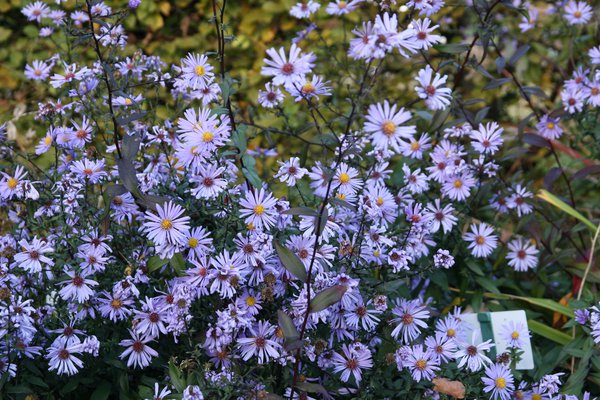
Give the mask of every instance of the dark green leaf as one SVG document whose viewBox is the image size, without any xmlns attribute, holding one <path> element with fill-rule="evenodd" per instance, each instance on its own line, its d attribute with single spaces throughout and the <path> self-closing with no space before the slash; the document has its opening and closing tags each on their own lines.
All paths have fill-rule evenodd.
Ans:
<svg viewBox="0 0 600 400">
<path fill-rule="evenodd" d="M 123 185 L 119 184 L 110 184 L 106 186 L 105 191 L 109 198 L 111 199 L 115 197 L 126 193 L 127 192 L 127 188 Z"/>
<path fill-rule="evenodd" d="M 127 159 L 121 159 L 117 161 L 119 177 L 123 184 L 127 189 L 130 192 L 135 196 L 139 197 L 140 193 L 141 193 L 138 188 L 139 184 L 137 177 L 135 168 L 132 162 Z"/>
<path fill-rule="evenodd" d="M 305 392 L 312 393 L 318 393 L 322 395 L 325 399 L 331 399 L 333 398 L 322 385 L 316 383 L 304 382 L 300 382 L 296 384 L 297 388 Z"/>
<path fill-rule="evenodd" d="M 110 383 L 106 382 L 101 382 L 103 383 L 98 384 L 96 388 L 92 394 L 90 398 L 90 400 L 104 400 L 108 399 L 111 393 L 111 390 L 112 386 Z"/>
<path fill-rule="evenodd" d="M 148 260 L 147 265 L 148 271 L 149 273 L 159 269 L 166 265 L 169 261 L 169 259 L 163 259 L 159 257 L 161 256 L 155 255 Z"/>
<path fill-rule="evenodd" d="M 496 69 L 499 74 L 504 70 L 506 64 L 506 60 L 502 57 L 498 57 L 496 60 Z"/>
<path fill-rule="evenodd" d="M 141 142 L 141 138 L 139 134 L 136 133 L 131 135 L 128 134 L 123 137 L 121 148 L 121 154 L 123 158 L 133 161 L 136 157 L 139 150 L 139 146 Z"/>
<path fill-rule="evenodd" d="M 535 86 L 525 86 L 527 87 L 523 87 L 523 91 L 527 94 L 531 96 L 536 96 L 542 98 L 548 98 L 548 97 L 544 91 L 539 87 Z"/>
<path fill-rule="evenodd" d="M 183 390 L 187 387 L 185 379 L 182 377 L 182 373 L 172 361 L 170 361 L 168 365 L 169 375 L 171 379 L 171 381 L 177 390 L 179 392 L 183 392 Z"/>
<path fill-rule="evenodd" d="M 116 120 L 119 126 L 127 125 L 128 123 L 141 119 L 146 115 L 146 111 L 138 111 L 140 112 L 135 112 L 129 115 L 120 117 L 117 117 Z M 125 135 L 125 137 L 129 136 L 131 135 Z"/>
<path fill-rule="evenodd" d="M 285 269 L 287 270 L 303 282 L 307 281 L 307 274 L 306 269 L 304 265 L 296 255 L 290 250 L 283 246 L 278 242 L 274 240 L 274 246 L 281 262 Z"/>
<path fill-rule="evenodd" d="M 294 207 L 282 212 L 282 214 L 295 215 L 299 215 L 315 217 L 318 215 L 317 211 L 308 207 Z"/>
<path fill-rule="evenodd" d="M 475 279 L 478 284 L 485 289 L 493 293 L 499 294 L 501 293 L 491 279 L 482 276 L 480 277 L 476 277 Z"/>
<path fill-rule="evenodd" d="M 450 114 L 451 110 L 449 106 L 445 109 L 436 111 L 431 120 L 430 131 L 431 132 L 433 132 L 439 129 L 444 123 L 447 119 Z"/>
<path fill-rule="evenodd" d="M 435 49 L 441 52 L 449 54 L 459 54 L 468 51 L 469 47 L 467 44 L 447 44 L 443 45 L 439 45 L 433 46 Z"/>
<path fill-rule="evenodd" d="M 300 336 L 295 325 L 290 317 L 286 313 L 281 310 L 278 310 L 278 323 L 283 331 L 284 339 L 284 346 L 288 352 L 289 351 L 302 347 L 302 343 L 299 339 Z"/>
<path fill-rule="evenodd" d="M 242 172 L 244 176 L 249 182 L 252 186 L 256 188 L 260 188 L 261 186 L 261 180 L 257 173 L 254 169 L 242 168 Z"/>
<path fill-rule="evenodd" d="M 530 45 L 525 44 L 517 49 L 513 55 L 511 57 L 508 62 L 509 65 L 515 65 L 518 60 L 530 49 Z"/>
<path fill-rule="evenodd" d="M 487 90 L 499 87 L 511 81 L 511 78 L 499 78 L 493 80 L 484 87 L 483 90 Z"/>
<path fill-rule="evenodd" d="M 141 193 L 140 193 L 137 200 L 139 204 L 143 205 L 145 208 L 150 209 L 156 211 L 157 209 L 156 205 L 160 203 L 161 207 L 165 203 L 169 201 L 169 199 L 165 197 Z"/>
<path fill-rule="evenodd" d="M 336 303 L 340 301 L 348 288 L 344 285 L 335 285 L 320 292 L 312 299 L 310 303 L 309 310 L 312 313 L 321 311 Z"/>
<path fill-rule="evenodd" d="M 537 147 L 550 148 L 550 144 L 547 139 L 546 139 L 539 135 L 531 133 L 525 133 L 523 136 L 523 141 L 526 143 Z"/>
<path fill-rule="evenodd" d="M 185 260 L 182 255 L 181 253 L 175 253 L 173 257 L 169 260 L 170 265 L 173 267 L 176 272 L 181 273 L 185 270 Z"/>
<path fill-rule="evenodd" d="M 490 107 L 485 107 L 476 113 L 474 122 L 477 124 L 482 123 L 490 109 Z"/>
</svg>

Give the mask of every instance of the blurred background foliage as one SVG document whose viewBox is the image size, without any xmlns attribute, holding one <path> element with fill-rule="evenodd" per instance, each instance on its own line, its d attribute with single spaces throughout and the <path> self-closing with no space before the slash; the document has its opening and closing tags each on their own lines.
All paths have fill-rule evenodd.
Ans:
<svg viewBox="0 0 600 400">
<path fill-rule="evenodd" d="M 345 54 L 352 30 L 368 18 L 374 18 L 377 7 L 365 1 L 360 10 L 341 18 L 331 18 L 324 11 L 325 2 L 312 21 L 295 19 L 288 14 L 294 0 L 263 1 L 259 0 L 228 1 L 225 22 L 230 40 L 226 47 L 225 68 L 236 82 L 234 105 L 241 118 L 263 126 L 281 128 L 287 123 L 276 113 L 261 112 L 260 118 L 255 113 L 257 94 L 267 80 L 259 74 L 267 48 L 274 47 L 289 47 L 289 43 L 313 22 L 318 26 L 298 43 L 303 49 L 319 48 L 332 57 L 326 62 L 321 58 L 317 64 L 317 72 L 329 79 L 356 79 L 352 66 L 360 63 L 348 63 Z M 597 41 L 597 21 L 581 28 L 568 27 L 560 16 L 540 14 L 538 26 L 522 35 L 517 25 L 528 14 L 515 8 L 499 6 L 490 22 L 482 25 L 474 8 L 461 2 L 444 8 L 437 22 L 448 43 L 442 51 L 430 50 L 429 60 L 453 79 L 465 56 L 464 49 L 476 34 L 485 40 L 492 37 L 502 50 L 504 62 L 508 63 L 519 47 L 525 44 L 530 46 L 525 57 L 520 57 L 511 67 L 524 86 L 532 88 L 532 101 L 539 109 L 554 110 L 561 86 L 576 67 L 576 59 Z M 74 45 L 65 33 L 52 35 L 52 39 L 38 38 L 39 27 L 27 21 L 20 9 L 31 0 L 0 0 L 0 122 L 15 119 L 19 144 L 28 149 L 46 129 L 32 119 L 39 102 L 59 94 L 43 84 L 25 80 L 23 72 L 26 64 L 38 59 L 48 59 L 60 48 L 64 50 Z M 507 71 L 497 67 L 500 57 L 491 47 L 475 46 L 470 57 L 483 62 L 467 64 L 464 78 L 454 96 L 475 116 L 498 121 L 512 138 L 519 138 L 505 156 L 514 163 L 508 169 L 514 173 L 528 170 L 528 179 L 536 180 L 539 187 L 554 162 L 545 148 L 524 149 L 522 134 L 534 125 L 529 106 L 511 81 L 494 87 L 495 79 L 510 77 Z M 160 56 L 166 63 L 176 63 L 189 52 L 212 53 L 211 63 L 217 68 L 215 27 L 212 20 L 212 0 L 194 0 L 146 1 L 123 22 L 129 36 L 125 54 L 133 55 L 139 47 L 146 54 Z M 380 82 L 368 96 L 375 99 L 385 99 L 403 105 L 415 99 L 414 77 L 423 64 L 420 56 L 408 60 L 396 54 L 385 59 Z M 565 166 L 576 170 L 592 165 L 600 152 L 600 127 L 595 114 L 586 121 L 570 124 L 560 156 Z M 290 152 L 289 141 L 266 134 L 251 140 L 250 146 L 273 147 L 284 153 Z M 298 113 L 299 105 L 288 100 L 283 113 L 293 116 L 298 126 L 311 124 L 309 113 Z M 94 60 L 94 52 L 83 43 L 75 51 L 79 62 Z M 159 104 L 155 111 L 159 118 L 177 118 L 170 104 Z M 421 104 L 417 104 L 421 130 L 425 131 L 432 116 Z M 326 100 L 336 107 L 343 106 L 345 92 Z M 69 0 L 63 6 L 67 11 L 81 8 L 81 0 Z M 408 13 L 399 13 L 400 24 L 407 24 L 413 16 Z M 126 1 L 108 1 L 115 11 L 125 6 Z M 269 160 L 264 171 L 271 170 L 275 160 Z M 585 189 L 598 194 L 596 185 Z M 549 2 L 533 3 L 545 7 Z M 576 130 L 583 134 L 572 134 Z"/>
<path fill-rule="evenodd" d="M 475 34 L 487 45 L 473 47 L 461 83 L 453 93 L 457 102 L 447 123 L 453 123 L 466 111 L 475 121 L 496 120 L 504 127 L 509 145 L 503 154 L 503 163 L 508 173 L 521 175 L 537 189 L 545 187 L 563 195 L 567 193 L 566 183 L 554 169 L 557 162 L 547 147 L 525 145 L 526 134 L 535 124 L 529 105 L 509 78 L 511 71 L 528 91 L 535 107 L 546 112 L 557 110 L 561 85 L 577 67 L 577 62 L 598 40 L 598 21 L 577 28 L 566 25 L 560 16 L 540 14 L 537 26 L 523 34 L 517 26 L 528 13 L 503 3 L 484 25 L 475 9 L 461 2 L 444 8 L 437 21 L 448 44 L 430 50 L 427 56 L 431 64 L 440 65 L 440 72 L 448 74 L 451 86 L 465 58 L 465 51 Z M 343 88 L 357 81 L 363 62 L 349 62 L 346 52 L 352 29 L 376 15 L 377 7 L 367 0 L 359 10 L 344 17 L 332 18 L 326 14 L 324 4 L 311 21 L 294 19 L 288 13 L 295 0 L 244 0 L 227 2 L 225 22 L 229 39 L 225 53 L 225 68 L 235 81 L 234 108 L 239 118 L 264 127 L 285 129 L 289 116 L 293 116 L 295 130 L 300 133 L 306 127 L 306 139 L 314 135 L 309 113 L 300 111 L 299 104 L 288 100 L 281 111 L 255 113 L 257 94 L 267 80 L 259 74 L 267 48 L 281 46 L 289 48 L 290 42 L 313 22 L 318 26 L 298 42 L 301 47 L 319 53 L 316 72 L 331 80 L 349 81 L 347 85 L 334 85 Z M 51 39 L 38 37 L 39 27 L 27 21 L 20 9 L 31 0 L 0 0 L 0 122 L 13 121 L 16 127 L 18 144 L 24 149 L 30 148 L 47 128 L 32 119 L 39 102 L 58 97 L 58 92 L 44 84 L 25 80 L 23 72 L 26 64 L 38 59 L 48 59 L 59 49 L 73 48 L 73 38 L 63 33 L 52 35 Z M 189 52 L 207 53 L 218 71 L 217 45 L 211 0 L 194 1 L 190 0 L 153 1 L 144 0 L 136 11 L 127 16 L 123 23 L 129 35 L 125 54 L 133 55 L 140 47 L 145 54 L 160 56 L 166 63 L 176 63 Z M 580 173 L 586 168 L 597 168 L 600 143 L 600 126 L 597 112 L 576 121 L 562 121 L 567 133 L 556 146 L 559 159 L 571 177 L 580 176 L 570 182 L 578 196 L 577 208 L 587 216 L 592 216 L 600 191 L 593 174 Z M 386 100 L 404 106 L 415 100 L 414 77 L 423 64 L 422 57 L 404 58 L 397 53 L 384 59 L 378 84 L 366 95 L 362 105 L 364 113 L 369 100 Z M 273 135 L 260 129 L 249 129 L 250 147 L 275 148 L 283 155 L 299 154 L 307 157 L 308 148 L 295 138 Z M 428 131 L 437 116 L 426 110 L 421 103 L 410 107 L 415 111 L 419 132 Z M 88 64 L 96 58 L 88 43 L 82 43 L 73 52 L 76 62 Z M 158 118 L 175 120 L 181 111 L 163 100 L 155 110 Z M 346 94 L 342 91 L 322 102 L 322 107 L 344 110 Z M 263 177 L 269 176 L 276 167 L 274 159 L 261 159 L 256 166 Z M 83 6 L 81 0 L 68 0 L 62 7 L 70 12 Z M 106 0 L 116 11 L 126 6 L 126 1 Z M 399 12 L 400 23 L 406 25 L 414 16 Z M 530 48 L 518 57 L 518 50 L 527 44 Z M 538 6 L 547 7 L 549 2 L 533 2 Z M 502 55 L 489 44 L 493 39 Z M 310 151 L 321 151 L 313 146 Z"/>
</svg>

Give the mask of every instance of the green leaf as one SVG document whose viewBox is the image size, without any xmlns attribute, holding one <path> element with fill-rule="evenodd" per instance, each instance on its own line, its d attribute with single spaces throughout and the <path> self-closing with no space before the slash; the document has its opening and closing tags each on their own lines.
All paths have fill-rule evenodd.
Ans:
<svg viewBox="0 0 600 400">
<path fill-rule="evenodd" d="M 511 78 L 497 78 L 499 79 L 495 79 L 488 83 L 483 89 L 483 90 L 487 90 L 499 87 L 511 81 Z"/>
<path fill-rule="evenodd" d="M 175 253 L 173 257 L 169 260 L 170 265 L 173 267 L 176 272 L 181 273 L 185 268 L 185 260 L 182 255 L 181 253 Z"/>
<path fill-rule="evenodd" d="M 296 349 L 302 346 L 302 343 L 299 339 L 300 336 L 295 325 L 290 317 L 286 313 L 279 309 L 277 313 L 278 317 L 278 323 L 283 331 L 284 339 L 284 346 L 288 352 L 289 351 Z"/>
<path fill-rule="evenodd" d="M 317 211 L 308 207 L 294 207 L 282 212 L 282 214 L 295 215 L 299 215 L 315 217 L 319 214 L 318 213 Z"/>
<path fill-rule="evenodd" d="M 480 286 L 489 291 L 497 294 L 501 294 L 499 290 L 491 279 L 484 277 L 480 276 L 475 278 L 476 281 Z"/>
<path fill-rule="evenodd" d="M 327 224 L 329 216 L 329 212 L 327 207 L 326 207 L 321 210 L 323 211 L 321 212 L 317 218 L 315 218 L 315 225 L 318 237 L 319 236 L 320 237 Z"/>
<path fill-rule="evenodd" d="M 149 273 L 157 270 L 161 268 L 169 262 L 169 259 L 161 259 L 159 255 L 155 255 L 149 258 L 147 265 L 148 271 Z"/>
<path fill-rule="evenodd" d="M 111 200 L 112 199 L 117 196 L 121 195 L 127 192 L 127 188 L 123 185 L 119 184 L 110 184 L 106 186 L 105 191 L 105 192 Z"/>
<path fill-rule="evenodd" d="M 7 386 L 5 390 L 6 393 L 23 394 L 29 394 L 34 392 L 28 387 L 23 385 L 18 385 L 16 386 Z"/>
<path fill-rule="evenodd" d="M 229 110 L 225 107 L 216 107 L 212 109 L 211 110 L 211 114 L 218 115 L 228 114 Z"/>
<path fill-rule="evenodd" d="M 278 242 L 274 241 L 274 246 L 281 262 L 285 269 L 287 270 L 303 282 L 306 282 L 307 278 L 307 274 L 306 269 L 304 265 L 296 255 L 296 254 L 282 245 Z"/>
<path fill-rule="evenodd" d="M 548 97 L 544 91 L 540 87 L 536 86 L 526 86 L 522 88 L 524 92 L 531 96 L 536 96 L 542 98 L 548 98 Z"/>
<path fill-rule="evenodd" d="M 121 148 L 121 154 L 123 158 L 131 161 L 135 159 L 139 150 L 140 142 L 141 144 L 141 139 L 140 134 L 126 134 L 123 138 Z"/>
<path fill-rule="evenodd" d="M 479 110 L 475 116 L 475 121 L 473 121 L 477 124 L 481 123 L 487 115 L 490 109 L 490 107 L 485 107 L 480 110 Z"/>
<path fill-rule="evenodd" d="M 182 373 L 172 361 L 170 361 L 168 365 L 169 373 L 169 377 L 170 377 L 173 384 L 177 390 L 179 392 L 183 392 L 183 391 L 186 387 L 186 380 L 182 377 Z"/>
<path fill-rule="evenodd" d="M 469 269 L 476 274 L 482 276 L 484 276 L 484 273 L 481 268 L 476 261 L 472 260 L 469 260 L 465 263 L 468 268 Z"/>
<path fill-rule="evenodd" d="M 241 153 L 245 153 L 247 149 L 247 139 L 245 134 L 246 128 L 245 130 L 245 126 L 241 125 L 237 130 L 233 132 L 232 137 L 232 141 L 235 146 L 239 151 Z"/>
<path fill-rule="evenodd" d="M 522 137 L 524 142 L 537 147 L 550 149 L 551 148 L 550 143 L 548 140 L 539 135 L 532 133 L 524 133 Z M 527 122 L 528 121 L 525 121 L 525 126 Z"/>
<path fill-rule="evenodd" d="M 322 395 L 325 399 L 332 399 L 332 398 L 327 391 L 322 385 L 315 383 L 304 382 L 300 382 L 296 384 L 297 388 L 305 392 L 312 393 L 318 393 Z"/>
<path fill-rule="evenodd" d="M 509 60 L 507 65 L 514 65 L 530 48 L 530 46 L 526 44 L 518 48 Z"/>
<path fill-rule="evenodd" d="M 469 47 L 467 44 L 447 44 L 443 45 L 439 45 L 433 46 L 435 49 L 441 52 L 449 54 L 459 54 L 468 51 Z"/>
<path fill-rule="evenodd" d="M 92 394 L 90 398 L 90 400 L 104 400 L 108 399 L 111 393 L 111 390 L 112 386 L 110 383 L 106 382 L 101 382 L 97 387 Z"/>
<path fill-rule="evenodd" d="M 450 114 L 451 109 L 448 107 L 445 109 L 436 111 L 431 120 L 430 131 L 431 132 L 438 130 L 444 123 L 447 119 Z"/>
<path fill-rule="evenodd" d="M 163 204 L 169 201 L 167 197 L 152 195 L 148 194 L 140 193 L 139 197 L 137 200 L 138 203 L 142 205 L 146 208 L 155 211 L 157 210 L 157 204 L 165 205 Z"/>
<path fill-rule="evenodd" d="M 553 205 L 568 214 L 584 223 L 587 226 L 594 232 L 595 232 L 597 228 L 591 221 L 586 218 L 580 213 L 574 209 L 569 205 L 557 197 L 546 190 L 542 189 L 538 192 L 537 196 L 543 200 Z"/>
<path fill-rule="evenodd" d="M 498 73 L 501 73 L 504 69 L 506 64 L 506 60 L 502 57 L 498 57 L 495 62 L 496 64 L 496 69 Z"/>
<path fill-rule="evenodd" d="M 528 326 L 531 331 L 537 334 L 555 342 L 562 345 L 566 345 L 572 340 L 571 336 L 563 332 L 548 326 L 538 321 L 534 320 L 528 320 Z"/>
<path fill-rule="evenodd" d="M 344 285 L 335 285 L 322 291 L 315 296 L 311 301 L 309 307 L 309 311 L 312 313 L 321 311 L 336 303 L 340 301 L 348 288 Z"/>
<path fill-rule="evenodd" d="M 565 315 L 571 318 L 575 317 L 574 316 L 574 311 L 569 307 L 563 305 L 552 299 L 529 297 L 513 295 L 509 294 L 497 293 L 484 292 L 483 295 L 487 298 L 495 299 L 500 300 L 517 300 L 526 302 L 540 307 L 555 312 Z M 481 292 L 467 291 L 464 293 L 472 294 Z M 454 291 L 460 291 L 457 289 L 451 289 Z"/>
<path fill-rule="evenodd" d="M 40 378 L 36 376 L 28 376 L 27 378 L 27 382 L 37 386 L 39 386 L 47 389 L 49 386 Z"/>
<path fill-rule="evenodd" d="M 354 211 L 355 209 L 355 207 L 350 203 L 344 200 L 342 200 L 336 197 L 334 197 L 330 199 L 330 203 L 334 205 L 337 205 L 344 208 Z"/>
<path fill-rule="evenodd" d="M 254 169 L 242 168 L 242 172 L 245 178 L 249 181 L 251 185 L 257 188 L 261 188 L 261 180 L 260 178 Z"/>
<path fill-rule="evenodd" d="M 553 311 L 567 316 L 573 318 L 574 316 L 574 311 L 570 308 L 559 303 L 551 299 L 527 297 L 515 296 L 515 298 L 526 301 L 530 303 Z"/>
<path fill-rule="evenodd" d="M 449 286 L 448 284 L 448 280 L 447 275 L 443 271 L 437 270 L 430 276 L 431 281 L 441 288 L 445 289 Z"/>
<path fill-rule="evenodd" d="M 116 120 L 119 126 L 127 125 L 128 123 L 141 119 L 146 115 L 146 111 L 142 111 L 138 112 L 135 112 L 127 116 L 121 117 L 117 117 Z M 131 135 L 125 135 L 124 139 L 129 136 L 133 136 Z"/>
<path fill-rule="evenodd" d="M 119 159 L 117 162 L 119 177 L 123 184 L 134 196 L 139 197 L 141 193 L 138 188 L 139 184 L 137 177 L 135 168 L 133 164 L 130 160 L 126 159 Z"/>
</svg>

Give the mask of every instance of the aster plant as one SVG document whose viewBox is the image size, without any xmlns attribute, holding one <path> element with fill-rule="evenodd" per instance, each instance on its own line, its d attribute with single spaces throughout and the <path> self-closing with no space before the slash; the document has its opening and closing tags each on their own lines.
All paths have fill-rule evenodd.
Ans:
<svg viewBox="0 0 600 400">
<path fill-rule="evenodd" d="M 235 42 L 236 26 L 228 22 L 227 1 L 200 3 L 212 17 L 202 23 L 214 30 L 215 43 L 201 43 L 171 64 L 130 44 L 124 21 L 145 3 L 88 0 L 71 5 L 34 2 L 21 9 L 26 19 L 64 49 L 45 59 L 33 59 L 23 66 L 23 76 L 49 93 L 34 113 L 40 141 L 28 151 L 14 138 L 14 120 L 0 128 L 0 234 L 0 388 L 7 398 L 92 398 L 273 399 L 512 398 L 575 399 L 599 393 L 600 315 L 594 288 L 598 212 L 581 204 L 575 191 L 591 190 L 583 180 L 599 172 L 597 160 L 573 175 L 564 164 L 564 154 L 580 158 L 599 153 L 597 143 L 577 152 L 560 141 L 578 131 L 579 146 L 598 136 L 600 86 L 597 17 L 590 2 L 570 0 L 546 6 L 507 0 L 472 0 L 458 6 L 441 1 L 303 1 L 289 6 L 286 17 L 299 23 L 298 35 L 266 46 L 260 67 L 261 88 L 249 96 L 228 52 Z M 543 28 L 560 43 L 554 52 L 577 46 L 552 76 L 553 94 L 546 94 L 521 67 L 533 51 L 524 32 Z M 469 328 L 461 313 L 526 308 L 530 326 L 511 321 L 497 330 L 510 351 L 493 356 L 495 340 Z M 516 369 L 530 338 L 533 343 L 534 371 Z M 539 183 L 526 153 L 553 165 Z"/>
</svg>

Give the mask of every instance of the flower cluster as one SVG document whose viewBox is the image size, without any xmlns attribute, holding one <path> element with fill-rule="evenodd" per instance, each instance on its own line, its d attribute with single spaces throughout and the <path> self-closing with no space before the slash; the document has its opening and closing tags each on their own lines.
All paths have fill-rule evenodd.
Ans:
<svg viewBox="0 0 600 400">
<path fill-rule="evenodd" d="M 436 30 L 444 28 L 444 0 L 410 1 L 404 6 L 423 19 L 402 18 L 388 9 L 351 31 L 342 56 L 361 73 L 327 77 L 328 54 L 304 50 L 298 43 L 267 49 L 260 72 L 265 81 L 252 113 L 272 116 L 271 127 L 263 127 L 232 106 L 235 83 L 211 54 L 189 53 L 173 66 L 140 51 L 121 57 L 128 38 L 118 12 L 101 1 L 88 1 L 70 14 L 37 1 L 22 8 L 25 16 L 40 26 L 40 37 L 74 33 L 94 44 L 97 59 L 89 63 L 61 54 L 27 64 L 23 74 L 38 85 L 48 84 L 58 97 L 40 104 L 36 117 L 45 128 L 32 156 L 53 159 L 44 171 L 16 161 L 20 151 L 0 134 L 0 147 L 15 157 L 0 173 L 0 210 L 11 223 L 0 239 L 0 377 L 17 381 L 32 363 L 57 375 L 83 375 L 98 364 L 136 375 L 154 384 L 154 399 L 162 399 L 176 391 L 185 399 L 201 399 L 235 386 L 234 398 L 265 398 L 267 392 L 309 398 L 306 392 L 354 396 L 375 382 L 384 368 L 413 391 L 437 398 L 431 382 L 437 378 L 471 374 L 476 392 L 494 399 L 527 398 L 559 399 L 560 373 L 538 379 L 514 373 L 514 362 L 529 335 L 527 327 L 510 321 L 500 332 L 512 351 L 510 357 L 491 359 L 492 340 L 484 340 L 461 317 L 461 308 L 449 308 L 448 279 L 465 296 L 470 278 L 488 289 L 499 276 L 522 276 L 538 269 L 540 249 L 535 234 L 517 223 L 534 212 L 534 195 L 524 178 L 506 179 L 502 154 L 513 133 L 485 113 L 467 114 L 448 65 L 432 61 L 427 52 L 447 42 Z M 600 106 L 600 76 L 594 68 L 578 67 L 560 91 L 565 112 L 572 114 Z M 398 54 L 396 61 L 422 63 L 406 81 L 412 101 L 407 104 L 374 90 L 383 63 Z M 335 21 L 370 6 L 359 0 L 328 2 L 324 12 Z M 589 4 L 572 0 L 563 7 L 569 24 L 585 24 L 592 17 Z M 287 146 L 282 158 L 267 163 L 277 152 L 253 148 L 262 135 L 281 134 Z M 548 112 L 535 125 L 538 134 L 553 141 L 561 137 L 560 117 Z M 313 0 L 296 3 L 288 12 L 297 19 L 311 19 L 322 6 Z M 578 321 L 592 324 L 594 339 L 600 337 L 599 310 L 578 312 Z M 215 16 L 222 53 L 225 44 L 223 18 Z M 310 122 L 294 122 L 288 107 L 307 115 Z M 154 112 L 156 105 L 170 104 L 166 119 Z M 600 61 L 600 49 L 590 49 L 593 65 Z M 260 371 L 278 374 L 275 381 Z M 133 11 L 141 2 L 129 1 Z"/>
</svg>

